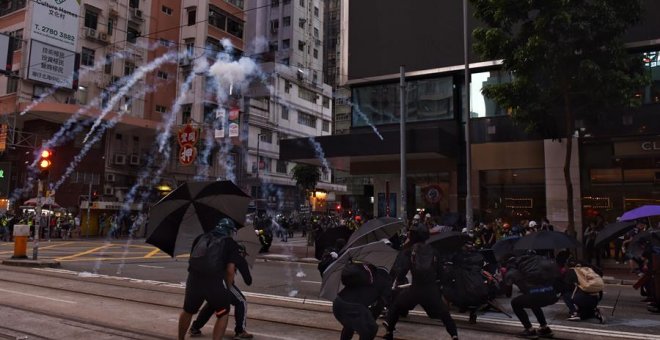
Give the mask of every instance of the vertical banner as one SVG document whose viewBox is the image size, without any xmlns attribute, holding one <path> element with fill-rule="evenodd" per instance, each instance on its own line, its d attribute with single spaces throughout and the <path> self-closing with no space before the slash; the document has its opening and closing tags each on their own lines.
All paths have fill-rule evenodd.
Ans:
<svg viewBox="0 0 660 340">
<path fill-rule="evenodd" d="M 178 142 L 180 146 L 179 153 L 179 160 L 180 164 L 184 165 L 188 165 L 192 164 L 195 160 L 197 155 L 197 150 L 196 146 L 199 136 L 199 130 L 193 127 L 189 123 L 182 128 L 178 131 L 177 136 Z"/>
<path fill-rule="evenodd" d="M 225 124 L 226 110 L 223 108 L 218 108 L 216 111 L 215 120 L 215 124 L 214 137 L 217 139 L 226 137 L 225 136 Z"/>
<path fill-rule="evenodd" d="M 232 108 L 229 112 L 229 122 L 228 127 L 229 133 L 229 137 L 239 137 L 239 133 L 240 127 L 239 122 L 240 116 L 240 112 L 239 108 Z"/>
</svg>

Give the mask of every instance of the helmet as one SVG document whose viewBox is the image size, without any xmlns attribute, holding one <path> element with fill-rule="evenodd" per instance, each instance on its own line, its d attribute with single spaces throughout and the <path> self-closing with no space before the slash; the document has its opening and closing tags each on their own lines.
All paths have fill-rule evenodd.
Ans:
<svg viewBox="0 0 660 340">
<path fill-rule="evenodd" d="M 229 218 L 221 218 L 215 228 L 213 230 L 214 233 L 219 235 L 220 236 L 228 236 L 235 232 L 236 232 L 237 228 L 233 220 Z"/>
<path fill-rule="evenodd" d="M 418 220 L 421 219 L 420 215 L 419 214 L 415 214 L 413 218 L 414 220 Z"/>
<path fill-rule="evenodd" d="M 535 228 L 537 226 L 537 222 L 533 221 L 530 221 L 528 225 L 529 225 L 530 228 Z"/>
<path fill-rule="evenodd" d="M 507 230 L 511 228 L 509 224 L 508 223 L 504 223 L 502 227 L 503 227 L 503 229 Z"/>
<path fill-rule="evenodd" d="M 416 224 L 418 225 L 413 225 L 410 229 L 408 233 L 410 239 L 412 243 L 424 242 L 425 241 L 430 237 L 430 233 L 428 229 L 425 225 L 421 224 Z"/>
<path fill-rule="evenodd" d="M 429 213 L 428 212 L 425 216 L 425 218 L 431 218 L 431 214 Z"/>
</svg>

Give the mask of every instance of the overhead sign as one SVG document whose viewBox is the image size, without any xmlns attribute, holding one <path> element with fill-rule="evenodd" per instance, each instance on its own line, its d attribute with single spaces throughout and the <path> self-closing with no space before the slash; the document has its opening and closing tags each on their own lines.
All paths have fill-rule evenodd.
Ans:
<svg viewBox="0 0 660 340">
<path fill-rule="evenodd" d="M 77 68 L 77 54 L 36 40 L 31 40 L 31 45 L 28 66 L 28 72 L 27 79 L 33 80 L 61 87 L 73 89 L 76 82 L 75 75 Z"/>
<path fill-rule="evenodd" d="M 11 48 L 11 44 L 12 38 L 9 36 L 0 33 L 0 73 L 10 73 L 12 68 L 12 63 L 13 49 Z"/>
<path fill-rule="evenodd" d="M 66 50 L 75 51 L 78 37 L 80 15 L 80 0 L 32 0 L 32 15 L 31 38 L 53 45 L 58 46 Z"/>
</svg>

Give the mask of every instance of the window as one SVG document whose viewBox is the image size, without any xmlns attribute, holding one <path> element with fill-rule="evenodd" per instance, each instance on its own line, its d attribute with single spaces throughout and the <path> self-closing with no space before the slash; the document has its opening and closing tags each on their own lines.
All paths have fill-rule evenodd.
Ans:
<svg viewBox="0 0 660 340">
<path fill-rule="evenodd" d="M 173 46 L 175 42 L 162 38 L 159 39 L 159 44 L 162 46 L 166 47 Z"/>
<path fill-rule="evenodd" d="M 161 7 L 162 12 L 168 15 L 172 15 L 173 13 L 173 9 L 166 6 L 162 6 L 162 9 Z"/>
<path fill-rule="evenodd" d="M 109 18 L 107 24 L 107 33 L 110 37 L 111 36 L 114 29 L 115 21 L 115 19 Z"/>
<path fill-rule="evenodd" d="M 14 38 L 13 41 L 13 46 L 9 47 L 14 51 L 17 51 L 22 49 L 23 37 L 23 29 L 18 29 L 18 30 L 11 32 L 10 35 Z"/>
<path fill-rule="evenodd" d="M 314 92 L 302 87 L 301 86 L 298 90 L 298 94 L 299 98 L 306 100 L 315 104 L 318 98 L 318 95 Z"/>
<path fill-rule="evenodd" d="M 156 112 L 161 113 L 165 113 L 166 111 L 166 107 L 161 105 L 156 105 Z"/>
<path fill-rule="evenodd" d="M 139 0 L 129 0 L 129 7 L 132 8 L 139 8 Z"/>
<path fill-rule="evenodd" d="M 243 23 L 237 20 L 232 19 L 228 17 L 227 28 L 227 32 L 237 37 L 242 39 L 243 37 Z"/>
<path fill-rule="evenodd" d="M 322 123 L 322 131 L 325 132 L 329 132 L 330 128 L 330 122 L 326 120 L 323 120 Z"/>
<path fill-rule="evenodd" d="M 313 57 L 316 59 L 318 59 L 318 51 L 319 50 L 315 49 L 313 51 Z"/>
<path fill-rule="evenodd" d="M 188 38 L 190 39 L 185 39 L 184 42 L 186 47 L 186 51 L 188 55 L 192 56 L 194 54 L 195 44 L 195 39 L 193 38 Z"/>
<path fill-rule="evenodd" d="M 8 94 L 17 92 L 18 86 L 18 78 L 16 77 L 7 77 L 7 86 L 6 93 Z"/>
<path fill-rule="evenodd" d="M 276 34 L 278 32 L 279 26 L 279 20 L 277 19 L 273 19 L 275 20 L 271 20 L 270 25 L 271 29 L 271 33 Z"/>
<path fill-rule="evenodd" d="M 287 5 L 290 4 L 291 0 L 283 0 L 283 5 Z"/>
<path fill-rule="evenodd" d="M 303 18 L 299 18 L 299 27 L 303 29 L 305 28 L 305 26 L 306 20 Z"/>
<path fill-rule="evenodd" d="M 267 157 L 260 157 L 260 166 L 263 170 L 265 172 L 271 172 L 272 166 L 272 159 Z"/>
<path fill-rule="evenodd" d="M 323 107 L 328 108 L 330 107 L 330 98 L 326 96 L 323 96 L 322 99 L 322 103 Z"/>
<path fill-rule="evenodd" d="M 319 17 L 319 9 L 318 7 L 314 7 L 314 15 L 317 17 Z"/>
<path fill-rule="evenodd" d="M 318 81 L 318 75 L 317 71 L 313 71 L 313 80 L 312 78 L 313 83 L 317 83 Z M 316 102 L 316 100 L 313 101 Z"/>
<path fill-rule="evenodd" d="M 314 30 L 314 37 L 318 39 L 319 37 L 319 29 L 315 27 Z"/>
<path fill-rule="evenodd" d="M 510 73 L 499 71 L 493 71 L 489 72 L 480 72 L 471 74 L 470 99 L 470 105 L 471 117 L 482 117 L 503 116 L 508 113 L 500 107 L 492 100 L 484 96 L 481 92 L 483 86 L 487 84 L 498 84 L 507 83 L 511 81 Z"/>
<path fill-rule="evenodd" d="M 299 0 L 299 3 L 301 7 L 305 7 L 305 0 Z"/>
<path fill-rule="evenodd" d="M 136 29 L 132 27 L 129 26 L 127 29 L 127 38 L 126 40 L 127 42 L 135 44 L 137 40 L 137 36 L 138 38 L 140 36 L 140 32 Z"/>
<path fill-rule="evenodd" d="M 312 115 L 302 112 L 298 111 L 298 124 L 314 128 L 316 128 L 316 124 L 317 118 Z"/>
<path fill-rule="evenodd" d="M 135 70 L 135 64 L 131 63 L 133 62 L 126 61 L 124 65 L 124 76 L 127 76 L 132 74 Z"/>
<path fill-rule="evenodd" d="M 184 104 L 183 106 L 182 104 L 181 115 L 181 123 L 183 124 L 187 124 L 191 118 L 192 104 Z"/>
<path fill-rule="evenodd" d="M 279 0 L 272 0 L 271 3 L 271 7 L 278 7 L 279 5 Z"/>
<path fill-rule="evenodd" d="M 290 48 L 290 39 L 283 39 L 282 42 L 282 49 L 285 50 Z"/>
<path fill-rule="evenodd" d="M 304 51 L 305 42 L 304 41 L 300 41 L 299 39 L 298 44 L 298 48 L 300 51 Z"/>
<path fill-rule="evenodd" d="M 289 58 L 285 58 L 283 59 L 282 60 L 282 64 L 286 65 L 288 66 L 290 62 Z M 288 94 L 288 91 L 287 92 Z"/>
<path fill-rule="evenodd" d="M 226 22 L 227 18 L 225 14 L 218 8 L 214 6 L 210 5 L 209 8 L 209 15 L 208 22 L 212 25 L 223 30 L 227 29 L 226 28 Z"/>
<path fill-rule="evenodd" d="M 287 80 L 285 80 L 285 93 L 290 93 L 290 89 L 292 86 L 291 82 Z"/>
<path fill-rule="evenodd" d="M 287 17 L 283 17 L 282 20 L 283 27 L 287 27 L 291 25 L 291 17 L 289 16 L 285 16 Z"/>
<path fill-rule="evenodd" d="M 281 105 L 281 118 L 284 120 L 288 120 L 289 118 L 289 108 L 283 105 Z"/>
<path fill-rule="evenodd" d="M 110 54 L 106 54 L 105 60 L 104 71 L 105 74 L 111 74 L 112 72 L 112 57 Z"/>
<path fill-rule="evenodd" d="M 244 7 L 244 0 L 225 0 L 225 2 L 229 3 L 239 8 L 243 9 Z"/>
<path fill-rule="evenodd" d="M 272 132 L 271 130 L 261 129 L 260 131 L 259 138 L 261 142 L 266 143 L 272 144 Z"/>
<path fill-rule="evenodd" d="M 116 141 L 117 140 L 121 140 L 123 139 L 123 135 L 119 133 L 118 132 L 115 136 Z"/>
<path fill-rule="evenodd" d="M 83 47 L 82 49 L 81 58 L 81 64 L 85 66 L 94 66 L 94 58 L 95 52 L 94 50 Z"/>
<path fill-rule="evenodd" d="M 98 13 L 95 11 L 90 10 L 86 10 L 85 12 L 84 25 L 85 27 L 90 28 L 96 30 L 98 25 Z"/>
<path fill-rule="evenodd" d="M 167 80 L 168 78 L 168 73 L 167 73 L 163 71 L 158 71 L 157 73 L 157 77 L 160 79 Z"/>
<path fill-rule="evenodd" d="M 192 7 L 187 9 L 187 22 L 188 26 L 191 26 L 196 24 L 196 7 Z"/>
<path fill-rule="evenodd" d="M 287 172 L 287 162 L 285 161 L 277 160 L 276 167 L 276 172 L 278 173 L 282 173 L 286 174 Z"/>
</svg>

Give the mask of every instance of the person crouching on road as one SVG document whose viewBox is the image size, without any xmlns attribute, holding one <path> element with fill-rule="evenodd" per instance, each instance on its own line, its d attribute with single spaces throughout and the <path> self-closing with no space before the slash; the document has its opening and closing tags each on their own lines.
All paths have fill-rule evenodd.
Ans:
<svg viewBox="0 0 660 340">
<path fill-rule="evenodd" d="M 180 315 L 178 326 L 178 340 L 184 340 L 193 316 L 206 300 L 217 317 L 213 332 L 213 340 L 222 340 L 226 329 L 230 307 L 231 295 L 228 287 L 233 286 L 236 267 L 236 259 L 240 257 L 238 244 L 230 236 L 236 229 L 233 222 L 228 219 L 222 219 L 213 230 L 197 237 L 194 241 L 190 255 L 183 310 Z"/>
<path fill-rule="evenodd" d="M 598 319 L 601 324 L 605 322 L 605 318 L 597 307 L 599 302 L 602 298 L 604 283 L 602 279 L 602 272 L 588 265 L 578 263 L 574 258 L 570 257 L 567 261 L 568 270 L 563 274 L 562 281 L 565 290 L 563 295 L 565 303 L 569 309 L 570 314 L 568 320 L 571 321 L 579 321 L 594 318 Z"/>
</svg>

